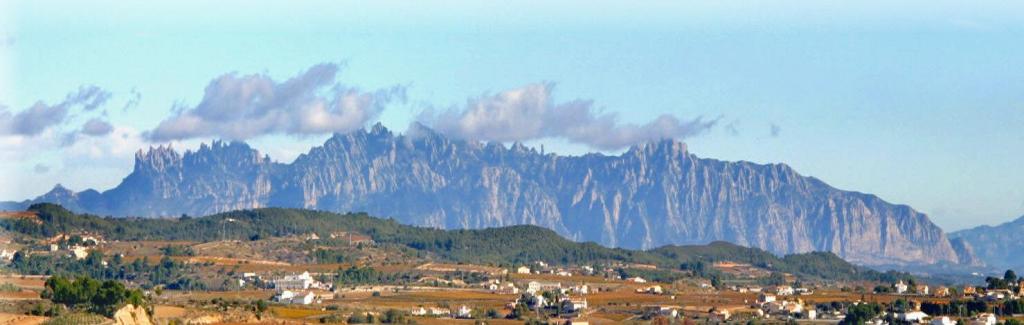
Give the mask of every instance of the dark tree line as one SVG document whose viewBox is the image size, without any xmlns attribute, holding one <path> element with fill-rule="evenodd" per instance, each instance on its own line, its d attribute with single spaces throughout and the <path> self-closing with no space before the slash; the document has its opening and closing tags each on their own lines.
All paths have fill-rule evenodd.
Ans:
<svg viewBox="0 0 1024 325">
<path fill-rule="evenodd" d="M 147 288 L 162 285 L 169 289 L 180 290 L 206 290 L 206 285 L 190 276 L 194 271 L 193 267 L 182 262 L 178 262 L 166 256 L 162 257 L 157 263 L 150 263 L 148 258 L 137 259 L 129 263 L 124 262 L 120 255 L 114 255 L 107 261 L 107 265 L 103 264 L 105 257 L 101 252 L 91 251 L 85 259 L 80 260 L 67 256 L 37 255 L 28 255 L 23 252 L 16 252 L 9 267 L 18 273 L 32 275 L 83 276 L 103 280 L 117 280 L 138 282 Z"/>
<path fill-rule="evenodd" d="M 137 289 L 128 289 L 120 282 L 111 280 L 103 281 L 96 280 L 86 276 L 79 277 L 73 280 L 60 276 L 55 276 L 48 279 L 45 284 L 45 290 L 42 294 L 42 298 L 47 298 L 56 303 L 62 304 L 73 309 L 82 309 L 105 315 L 109 317 L 119 308 L 127 303 L 137 306 L 144 306 L 145 298 L 141 291 Z"/>
<path fill-rule="evenodd" d="M 539 260 L 557 264 L 589 265 L 613 262 L 652 264 L 672 270 L 684 265 L 699 275 L 707 275 L 708 265 L 716 261 L 730 261 L 747 263 L 773 271 L 824 279 L 891 281 L 910 276 L 904 273 L 889 272 L 884 273 L 852 265 L 831 253 L 816 253 L 796 254 L 779 257 L 763 250 L 719 242 L 707 245 L 667 246 L 645 251 L 604 247 L 592 242 L 580 243 L 569 240 L 548 229 L 527 225 L 471 230 L 443 230 L 402 225 L 391 219 L 374 218 L 362 213 L 341 214 L 319 211 L 272 208 L 236 211 L 196 218 L 161 219 L 115 218 L 75 214 L 57 205 L 42 203 L 30 207 L 43 222 L 39 223 L 28 219 L 10 219 L 0 222 L 5 230 L 36 236 L 51 236 L 73 229 L 102 235 L 110 240 L 174 240 L 209 241 L 225 239 L 244 240 L 315 233 L 322 238 L 338 231 L 355 232 L 370 236 L 376 243 L 414 250 L 447 261 L 511 266 Z M 318 260 L 343 261 L 346 257 L 328 251 L 316 252 Z"/>
</svg>

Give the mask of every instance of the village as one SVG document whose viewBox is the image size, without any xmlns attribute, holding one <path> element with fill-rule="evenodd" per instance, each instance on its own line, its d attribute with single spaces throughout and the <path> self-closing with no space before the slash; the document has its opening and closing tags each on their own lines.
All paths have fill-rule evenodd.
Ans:
<svg viewBox="0 0 1024 325">
<path fill-rule="evenodd" d="M 754 321 L 782 322 L 836 323 L 843 320 L 850 306 L 872 302 L 906 301 L 908 306 L 901 310 L 887 310 L 869 321 L 873 324 L 900 323 L 950 325 L 960 323 L 993 325 L 1002 323 L 1007 315 L 1002 318 L 991 312 L 981 312 L 968 317 L 932 316 L 921 309 L 929 303 L 947 302 L 954 298 L 996 304 L 1019 299 L 1024 295 L 1024 282 L 1019 282 L 1011 288 L 990 290 L 968 286 L 956 288 L 899 282 L 876 287 L 870 292 L 844 292 L 841 288 L 815 287 L 731 285 L 716 288 L 703 279 L 689 279 L 666 284 L 639 277 L 623 278 L 617 275 L 614 264 L 600 270 L 590 266 L 552 266 L 541 260 L 527 265 L 505 268 L 478 265 L 427 263 L 408 267 L 423 273 L 413 284 L 347 284 L 328 281 L 334 274 L 322 271 L 282 272 L 273 270 L 237 272 L 229 277 L 235 284 L 232 291 L 210 292 L 164 290 L 161 294 L 148 291 L 157 307 L 153 316 L 157 323 L 168 323 L 175 319 L 233 320 L 203 309 L 202 304 L 181 303 L 209 297 L 222 300 L 267 301 L 272 319 L 305 322 L 347 311 L 336 319 L 348 322 L 382 317 L 387 312 L 397 312 L 421 323 L 489 320 L 495 323 L 535 318 L 553 324 L 598 324 L 660 320 L 681 324 L 690 321 L 729 323 Z M 72 258 L 85 259 L 93 248 L 105 244 L 100 238 L 82 235 L 80 244 L 47 246 L 54 252 L 63 252 Z M 1 279 L 6 280 L 19 279 L 18 275 L 8 274 Z M 481 280 L 469 282 L 451 275 Z M 32 286 L 17 289 L 22 292 L 32 291 Z M 4 254 L 4 259 L 11 261 L 13 254 Z M 24 279 L 8 283 L 25 283 Z"/>
<path fill-rule="evenodd" d="M 751 264 L 722 260 L 702 266 L 711 270 L 668 269 L 657 265 L 616 261 L 584 264 L 555 263 L 539 260 L 515 264 L 475 264 L 441 261 L 432 257 L 412 254 L 403 248 L 375 242 L 370 236 L 352 231 L 340 231 L 321 236 L 314 233 L 244 240 L 184 241 L 136 241 L 108 240 L 98 233 L 75 232 L 40 238 L 8 235 L 1 240 L 0 319 L 27 325 L 77 314 L 72 308 L 58 308 L 47 299 L 49 274 L 72 267 L 78 273 L 119 280 L 130 288 L 140 288 L 148 301 L 148 321 L 155 324 L 278 323 L 485 323 L 506 324 L 537 323 L 557 324 L 676 323 L 841 323 L 862 310 L 870 310 L 860 322 L 874 324 L 1011 324 L 1024 317 L 1024 282 L 1009 270 L 1003 277 L 988 277 L 988 283 L 976 285 L 927 284 L 914 279 L 834 281 L 813 280 L 767 270 Z"/>
</svg>

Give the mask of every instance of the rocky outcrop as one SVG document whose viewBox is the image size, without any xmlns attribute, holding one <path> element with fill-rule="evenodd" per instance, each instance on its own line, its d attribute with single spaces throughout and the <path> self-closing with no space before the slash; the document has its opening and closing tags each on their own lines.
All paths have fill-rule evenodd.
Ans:
<svg viewBox="0 0 1024 325">
<path fill-rule="evenodd" d="M 128 304 L 115 312 L 113 315 L 114 324 L 119 325 L 152 325 L 154 324 L 150 316 L 142 306 L 135 306 L 131 304 Z"/>
<path fill-rule="evenodd" d="M 951 238 L 950 242 L 958 257 L 958 264 L 966 266 L 984 266 L 987 264 L 982 259 L 978 257 L 972 245 L 963 238 Z"/>
<path fill-rule="evenodd" d="M 87 201 L 63 194 L 55 202 L 100 214 L 149 216 L 200 215 L 236 209 L 269 206 L 319 209 L 342 212 L 359 210 L 413 224 L 450 228 L 473 228 L 528 224 L 544 226 L 572 239 L 628 248 L 650 248 L 667 244 L 702 244 L 720 239 L 781 254 L 829 250 L 848 260 L 864 264 L 959 262 L 959 257 L 944 233 L 925 216 L 905 205 L 890 204 L 873 195 L 838 190 L 813 177 L 804 177 L 785 164 L 765 165 L 700 158 L 688 152 L 685 143 L 667 140 L 637 145 L 620 155 L 557 156 L 516 144 L 511 147 L 450 139 L 422 126 L 413 126 L 405 135 L 396 135 L 378 124 L 369 130 L 336 135 L 289 164 L 274 163 L 243 143 L 216 143 L 182 155 L 167 147 L 137 153 L 135 170 L 118 186 Z"/>
<path fill-rule="evenodd" d="M 1011 268 L 1019 269 L 1024 268 L 1024 215 L 1018 219 L 995 226 L 986 225 L 959 231 L 949 234 L 954 243 L 962 242 L 971 247 L 980 261 L 987 265 L 1001 270 Z"/>
</svg>

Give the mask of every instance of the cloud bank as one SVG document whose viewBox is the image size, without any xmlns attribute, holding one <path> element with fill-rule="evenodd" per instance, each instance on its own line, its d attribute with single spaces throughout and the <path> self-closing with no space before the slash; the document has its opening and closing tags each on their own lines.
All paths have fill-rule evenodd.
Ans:
<svg viewBox="0 0 1024 325">
<path fill-rule="evenodd" d="M 340 67 L 335 64 L 318 64 L 290 79 L 279 82 L 264 74 L 240 75 L 233 73 L 223 75 L 211 81 L 205 89 L 204 97 L 196 107 L 182 109 L 179 113 L 160 122 L 158 126 L 146 134 L 148 139 L 159 142 L 202 137 L 217 137 L 234 140 L 242 140 L 269 134 L 309 135 L 336 132 L 347 132 L 361 128 L 369 121 L 377 117 L 389 103 L 405 100 L 405 88 L 399 86 L 368 92 L 346 86 L 334 81 Z"/>
<path fill-rule="evenodd" d="M 90 136 L 103 136 L 108 134 L 113 131 L 113 127 L 110 123 L 98 118 L 94 118 L 89 120 L 82 126 L 81 133 Z"/>
<path fill-rule="evenodd" d="M 670 114 L 664 114 L 642 125 L 620 123 L 617 114 L 600 112 L 590 100 L 576 100 L 556 104 L 552 97 L 553 83 L 537 83 L 491 95 L 486 95 L 469 99 L 463 109 L 453 108 L 438 112 L 429 108 L 418 117 L 419 122 L 449 135 L 465 139 L 488 141 L 523 141 L 547 138 L 562 138 L 574 143 L 583 144 L 600 150 L 617 150 L 642 142 L 663 139 L 680 139 L 695 136 L 708 130 L 717 123 L 717 119 L 709 120 L 699 117 L 689 120 L 682 120 Z"/>
<path fill-rule="evenodd" d="M 4 106 L 0 106 L 0 135 L 36 136 L 50 128 L 62 124 L 67 120 L 72 108 L 79 107 L 86 111 L 91 111 L 104 104 L 110 97 L 110 93 L 96 86 L 84 86 L 67 95 L 63 101 L 54 105 L 48 105 L 40 100 L 26 109 L 13 114 Z"/>
</svg>

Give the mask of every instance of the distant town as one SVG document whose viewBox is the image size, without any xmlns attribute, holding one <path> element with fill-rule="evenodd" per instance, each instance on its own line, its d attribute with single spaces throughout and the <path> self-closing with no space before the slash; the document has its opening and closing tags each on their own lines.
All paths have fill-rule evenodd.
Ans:
<svg viewBox="0 0 1024 325">
<path fill-rule="evenodd" d="M 398 226 L 376 218 L 283 210 L 249 212 L 211 217 L 146 221 L 79 216 L 56 206 L 41 205 L 24 212 L 3 214 L 0 319 L 11 324 L 60 323 L 170 324 L 305 323 L 366 323 L 611 324 L 798 323 L 885 324 L 1018 324 L 1024 316 L 1024 281 L 1011 270 L 986 278 L 984 283 L 936 283 L 904 273 L 871 271 L 854 267 L 842 277 L 804 268 L 852 268 L 821 253 L 764 263 L 773 255 L 755 255 L 761 251 L 723 244 L 678 248 L 675 260 L 645 259 L 641 252 L 588 250 L 573 243 L 564 260 L 524 259 L 531 255 L 522 245 L 566 246 L 558 236 L 546 242 L 520 242 L 500 228 L 491 234 L 498 248 L 467 253 L 479 257 L 508 253 L 519 258 L 483 263 L 462 255 L 458 237 L 428 240 L 424 234 L 458 236 L 467 234 Z M 227 225 L 180 233 L 195 240 L 174 239 L 180 234 L 146 234 L 169 222 L 184 230 L 197 225 Z M 258 215 L 264 221 L 249 236 L 230 230 L 233 223 L 238 230 Z M 314 231 L 298 231 L 305 224 L 330 223 Z M 782 263 L 793 263 L 793 272 L 782 272 Z M 273 228 L 277 235 L 263 234 Z"/>
</svg>

